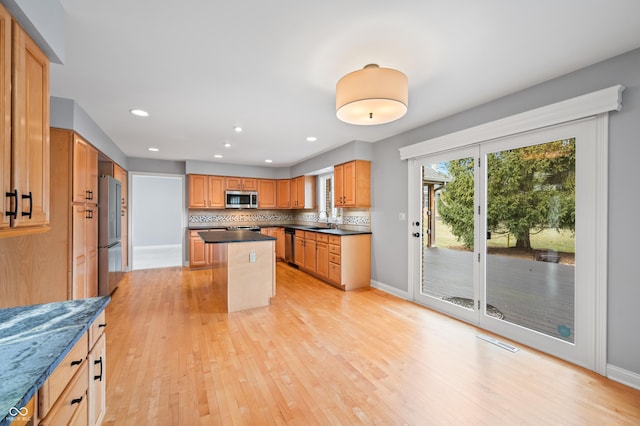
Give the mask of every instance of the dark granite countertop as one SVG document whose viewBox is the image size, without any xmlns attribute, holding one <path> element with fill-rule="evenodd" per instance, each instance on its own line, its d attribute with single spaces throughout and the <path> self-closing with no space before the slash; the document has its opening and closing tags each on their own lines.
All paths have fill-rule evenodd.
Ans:
<svg viewBox="0 0 640 426">
<path fill-rule="evenodd" d="M 278 238 L 258 233 L 260 232 L 241 230 L 236 230 L 232 231 L 213 231 L 209 232 L 207 231 L 199 232 L 200 237 L 206 244 L 212 244 L 246 242 L 265 241 L 274 241 Z"/>
<path fill-rule="evenodd" d="M 12 408 L 20 409 L 27 403 L 87 330 L 91 324 L 95 320 L 110 301 L 109 297 L 92 298 L 11 308 L 0 309 L 0 426 L 11 424 L 12 417 L 9 413 Z"/>
<path fill-rule="evenodd" d="M 270 224 L 266 225 L 254 225 L 260 228 L 281 227 L 309 231 L 317 232 L 341 236 L 368 234 L 372 234 L 372 231 L 359 231 L 336 229 L 306 225 L 282 224 Z M 221 230 L 225 230 L 228 228 L 224 226 L 214 226 L 203 224 L 193 225 L 193 224 L 188 227 L 189 230 L 207 230 L 212 229 Z"/>
</svg>

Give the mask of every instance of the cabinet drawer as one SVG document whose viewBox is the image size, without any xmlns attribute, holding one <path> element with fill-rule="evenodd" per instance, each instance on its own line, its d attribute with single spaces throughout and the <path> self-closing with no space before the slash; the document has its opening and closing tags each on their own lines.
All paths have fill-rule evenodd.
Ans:
<svg viewBox="0 0 640 426">
<path fill-rule="evenodd" d="M 85 333 L 41 387 L 38 394 L 39 412 L 39 416 L 45 416 L 59 397 L 69 382 L 76 373 L 87 364 L 86 359 L 88 351 L 87 345 L 88 341 L 87 333 Z"/>
<path fill-rule="evenodd" d="M 329 255 L 329 262 L 339 265 L 341 264 L 341 259 L 339 254 L 335 254 L 331 253 Z"/>
<path fill-rule="evenodd" d="M 88 422 L 87 394 L 88 384 L 88 371 L 87 364 L 85 361 L 73 380 L 61 395 L 40 423 L 40 425 L 45 426 L 67 425 L 71 424 L 84 425 Z"/>
<path fill-rule="evenodd" d="M 323 242 L 328 243 L 329 237 L 327 234 L 317 233 L 316 236 L 316 240 L 319 242 Z"/>
<path fill-rule="evenodd" d="M 301 238 L 305 239 L 305 231 L 296 229 L 295 232 L 295 236 Z"/>
<path fill-rule="evenodd" d="M 337 264 L 329 262 L 329 279 L 334 282 L 339 283 L 341 282 L 341 266 Z"/>
<path fill-rule="evenodd" d="M 317 233 L 313 232 L 305 231 L 305 238 L 309 240 L 316 240 Z"/>
<path fill-rule="evenodd" d="M 341 238 L 340 236 L 330 235 L 328 236 L 329 240 L 329 243 L 334 245 L 338 245 L 338 247 L 341 243 Z"/>
<path fill-rule="evenodd" d="M 106 320 L 105 311 L 103 310 L 90 327 L 88 331 L 89 339 L 89 343 L 88 348 L 93 348 L 96 342 L 104 332 L 106 325 Z"/>
<path fill-rule="evenodd" d="M 329 252 L 330 254 L 334 254 L 339 256 L 341 253 L 341 248 L 339 245 L 329 244 Z"/>
</svg>

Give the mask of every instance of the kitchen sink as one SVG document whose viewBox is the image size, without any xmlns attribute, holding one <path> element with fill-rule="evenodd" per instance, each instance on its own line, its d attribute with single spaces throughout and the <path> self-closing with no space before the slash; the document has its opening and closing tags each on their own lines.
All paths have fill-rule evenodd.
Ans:
<svg viewBox="0 0 640 426">
<path fill-rule="evenodd" d="M 305 227 L 305 229 L 312 230 L 327 230 L 331 229 L 330 227 L 312 226 L 308 227 Z"/>
</svg>

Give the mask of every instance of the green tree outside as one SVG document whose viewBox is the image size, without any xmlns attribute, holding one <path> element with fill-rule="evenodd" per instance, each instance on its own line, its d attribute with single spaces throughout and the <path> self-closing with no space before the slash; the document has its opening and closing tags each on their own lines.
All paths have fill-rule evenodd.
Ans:
<svg viewBox="0 0 640 426">
<path fill-rule="evenodd" d="M 510 233 L 516 240 L 516 248 L 531 249 L 531 233 L 539 232 L 545 229 L 561 229 L 575 231 L 575 139 L 568 139 L 493 153 L 487 156 L 488 181 L 487 186 L 488 199 L 487 230 L 496 233 Z M 473 249 L 474 223 L 474 160 L 469 158 L 448 162 L 446 171 L 451 179 L 442 190 L 438 203 L 438 210 L 444 222 L 451 228 L 451 232 L 469 249 Z"/>
</svg>

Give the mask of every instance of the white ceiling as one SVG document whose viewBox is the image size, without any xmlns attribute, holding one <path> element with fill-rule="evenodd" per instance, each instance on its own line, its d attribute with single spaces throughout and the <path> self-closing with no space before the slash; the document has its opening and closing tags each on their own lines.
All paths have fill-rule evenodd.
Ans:
<svg viewBox="0 0 640 426">
<path fill-rule="evenodd" d="M 254 165 L 288 166 L 354 140 L 375 142 L 630 50 L 640 47 L 640 0 L 548 0 L 526 1 L 500 0 L 327 0 L 323 1 L 285 0 L 273 1 L 255 0 L 223 1 L 202 0 L 61 0 L 66 12 L 66 64 L 51 66 L 51 95 L 76 100 L 127 156 L 177 160 L 201 160 Z M 404 71 L 409 80 L 409 111 L 400 121 L 376 126 L 355 126 L 340 122 L 335 115 L 335 84 L 340 77 L 369 63 Z M 131 108 L 145 109 L 151 116 L 141 119 L 128 113 Z M 238 134 L 232 129 L 238 124 L 245 130 Z M 317 142 L 306 142 L 308 136 L 318 137 Z M 150 146 L 160 148 L 158 153 L 148 152 Z"/>
</svg>

